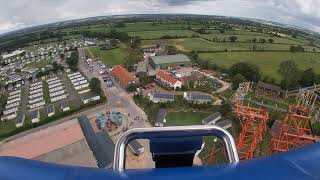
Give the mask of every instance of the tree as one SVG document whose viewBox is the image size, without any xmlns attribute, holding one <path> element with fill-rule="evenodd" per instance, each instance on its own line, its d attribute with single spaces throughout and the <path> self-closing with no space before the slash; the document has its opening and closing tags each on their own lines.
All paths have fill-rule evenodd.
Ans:
<svg viewBox="0 0 320 180">
<path fill-rule="evenodd" d="M 300 77 L 301 77 L 299 81 L 299 84 L 304 87 L 311 86 L 315 84 L 318 84 L 319 82 L 319 75 L 316 74 L 312 68 L 311 68 L 309 69 L 308 69 L 302 72 Z"/>
<path fill-rule="evenodd" d="M 74 71 L 77 71 L 78 69 L 78 64 L 79 60 L 78 57 L 78 53 L 76 52 L 72 52 L 70 57 L 68 59 L 67 57 L 66 63 L 67 63 L 69 68 Z"/>
<path fill-rule="evenodd" d="M 232 78 L 238 74 L 240 74 L 244 76 L 247 80 L 256 82 L 260 80 L 261 76 L 260 70 L 258 66 L 254 64 L 246 62 L 241 62 L 233 65 L 229 70 L 229 71 L 231 78 Z"/>
<path fill-rule="evenodd" d="M 57 63 L 58 62 L 54 62 L 52 63 L 53 69 L 53 70 L 51 71 L 56 72 L 59 70 L 63 70 L 63 66 Z"/>
<path fill-rule="evenodd" d="M 241 74 L 239 73 L 235 75 L 232 79 L 232 87 L 234 90 L 238 88 L 240 83 L 247 81 L 247 79 Z"/>
<path fill-rule="evenodd" d="M 282 76 L 283 76 L 283 80 L 281 82 L 281 87 L 285 89 L 293 89 L 298 87 L 299 85 L 299 79 L 300 75 L 299 70 L 297 64 L 293 61 L 284 61 L 280 63 L 279 67 L 279 71 Z"/>
<path fill-rule="evenodd" d="M 225 30 L 224 29 L 220 29 L 219 32 L 221 33 L 225 33 Z"/>
<path fill-rule="evenodd" d="M 234 42 L 237 41 L 237 37 L 235 36 L 230 36 L 229 38 L 230 42 Z"/>
<path fill-rule="evenodd" d="M 257 41 L 256 37 L 255 39 L 254 37 L 252 40 L 253 43 L 256 43 Z"/>
<path fill-rule="evenodd" d="M 280 63 L 279 67 L 279 71 L 282 76 L 285 77 L 289 76 L 298 72 L 299 71 L 298 68 L 297 64 L 293 61 L 289 60 L 290 61 L 284 61 Z"/>
<path fill-rule="evenodd" d="M 126 89 L 127 92 L 135 92 L 137 88 L 137 85 L 133 84 L 129 84 L 127 88 Z"/>
<path fill-rule="evenodd" d="M 99 79 L 97 78 L 92 78 L 89 83 L 89 85 L 91 92 L 98 94 L 100 94 L 102 90 L 101 87 L 101 83 Z"/>
<path fill-rule="evenodd" d="M 258 41 L 261 43 L 266 43 L 266 39 L 263 38 Z"/>
<path fill-rule="evenodd" d="M 138 48 L 141 43 L 141 40 L 139 36 L 134 36 L 136 37 L 132 37 L 130 44 L 133 49 L 134 49 Z"/>
<path fill-rule="evenodd" d="M 275 41 L 271 38 L 269 38 L 268 41 L 269 43 L 273 43 Z"/>
</svg>

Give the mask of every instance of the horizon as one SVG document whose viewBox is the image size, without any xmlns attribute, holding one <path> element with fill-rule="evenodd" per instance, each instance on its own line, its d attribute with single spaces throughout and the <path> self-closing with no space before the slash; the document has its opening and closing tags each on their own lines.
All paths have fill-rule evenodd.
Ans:
<svg viewBox="0 0 320 180">
<path fill-rule="evenodd" d="M 0 30 L 0 36 L 4 36 L 8 34 L 24 30 L 30 28 L 34 28 L 36 27 L 49 25 L 53 24 L 66 22 L 73 21 L 77 21 L 81 20 L 86 19 L 101 17 L 108 17 L 127 16 L 132 16 L 155 15 L 176 15 L 185 16 L 183 15 L 190 16 L 192 15 L 197 16 L 202 16 L 221 17 L 230 18 L 243 19 L 247 19 L 251 21 L 263 21 L 281 24 L 281 25 L 290 26 L 291 29 L 292 27 L 310 31 L 320 34 L 320 31 L 317 31 L 303 27 L 298 25 L 292 24 L 283 23 L 281 22 L 268 20 L 256 18 L 252 18 L 236 16 L 231 16 L 217 15 L 197 14 L 191 14 L 171 13 L 163 13 L 161 14 L 157 13 L 155 14 L 124 14 L 106 15 L 102 15 L 86 17 L 81 18 L 64 20 L 52 22 L 42 24 L 32 25 L 34 26 L 25 27 L 6 32 L 1 32 Z"/>
<path fill-rule="evenodd" d="M 272 0 L 261 1 L 233 0 L 228 1 L 222 0 L 185 0 L 181 1 L 173 0 L 152 0 L 132 1 L 124 2 L 123 0 L 113 1 L 107 3 L 98 1 L 94 2 L 90 2 L 86 0 L 76 1 L 72 0 L 52 2 L 46 1 L 40 1 L 34 0 L 30 2 L 20 2 L 15 0 L 5 3 L 0 9 L 0 33 L 1 35 L 26 28 L 66 21 L 89 18 L 103 16 L 131 15 L 140 14 L 174 14 L 219 16 L 254 19 L 274 22 L 299 27 L 320 33 L 320 15 L 316 8 L 320 6 L 320 2 L 310 0 L 306 2 L 301 0 L 296 0 L 288 2 L 287 0 L 276 1 Z"/>
</svg>

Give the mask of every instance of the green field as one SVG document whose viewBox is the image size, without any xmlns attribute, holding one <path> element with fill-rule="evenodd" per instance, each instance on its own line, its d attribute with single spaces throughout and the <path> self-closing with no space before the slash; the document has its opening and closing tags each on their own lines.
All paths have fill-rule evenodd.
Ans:
<svg viewBox="0 0 320 180">
<path fill-rule="evenodd" d="M 127 33 L 131 36 L 140 36 L 141 39 L 158 39 L 166 35 L 173 36 L 185 36 L 190 37 L 194 34 L 198 34 L 194 32 L 189 30 L 166 30 L 164 31 L 147 31 L 131 32 Z"/>
<path fill-rule="evenodd" d="M 146 40 L 142 41 L 142 47 L 149 47 L 157 45 L 157 44 L 175 46 L 178 50 L 185 51 L 190 51 L 194 50 L 201 51 L 223 51 L 228 48 L 228 51 L 233 50 L 246 50 L 248 51 L 253 49 L 254 45 L 254 43 L 238 43 L 224 42 L 226 43 L 220 42 L 211 42 L 201 38 L 187 38 L 185 39 L 170 39 L 150 40 Z M 289 51 L 289 49 L 291 45 L 287 44 L 275 44 L 267 43 L 261 44 L 263 43 L 256 43 L 255 46 L 256 46 L 256 50 L 276 50 Z M 308 51 L 312 51 L 313 47 L 308 46 L 304 46 L 307 52 Z M 315 50 L 320 51 L 318 48 Z"/>
<path fill-rule="evenodd" d="M 189 25 L 178 23 L 169 23 L 157 24 L 153 24 L 150 22 L 140 22 L 138 23 L 127 23 L 125 27 L 116 28 L 107 24 L 89 26 L 85 26 L 72 28 L 63 29 L 62 31 L 64 32 L 68 32 L 86 30 L 96 32 L 107 32 L 111 30 L 112 29 L 116 29 L 117 31 L 124 32 L 133 32 L 150 31 L 169 30 L 180 30 L 184 29 Z M 192 24 L 194 25 L 190 25 L 190 27 L 195 28 L 200 28 L 203 26 L 196 24 Z"/>
<path fill-rule="evenodd" d="M 100 58 L 101 61 L 105 64 L 111 65 L 124 64 L 128 55 L 128 54 L 124 45 L 121 45 L 121 47 L 115 49 L 109 50 L 101 50 L 100 47 L 89 48 L 90 54 L 91 54 L 96 58 Z"/>
<path fill-rule="evenodd" d="M 257 42 L 261 39 L 263 38 L 267 40 L 271 38 L 272 39 L 275 41 L 272 43 L 290 44 L 297 45 L 305 45 L 307 44 L 298 41 L 286 38 L 283 38 L 265 35 L 261 35 L 257 36 L 253 34 L 241 35 L 237 35 L 219 34 L 205 34 L 200 36 L 203 37 L 203 38 L 211 40 L 214 38 L 220 40 L 218 41 L 223 41 L 223 39 L 226 39 L 226 41 L 229 41 L 229 37 L 232 36 L 236 36 L 237 38 L 237 42 L 249 42 L 249 40 L 251 40 L 255 38 L 257 39 Z"/>
<path fill-rule="evenodd" d="M 51 63 L 51 60 L 41 60 L 38 62 L 33 62 L 28 64 L 27 67 L 37 68 L 41 69 L 46 67 L 47 65 Z"/>
<path fill-rule="evenodd" d="M 320 58 L 319 53 L 302 53 L 280 52 L 223 52 L 219 53 L 199 53 L 199 57 L 212 63 L 224 68 L 229 68 L 234 64 L 240 62 L 251 62 L 257 64 L 260 68 L 260 69 L 264 76 L 269 76 L 270 78 L 274 78 L 278 83 L 281 78 L 280 74 L 278 73 L 278 69 L 279 65 L 282 61 L 291 60 L 295 61 L 301 69 L 313 68 L 316 72 L 320 72 Z"/>
<path fill-rule="evenodd" d="M 201 120 L 210 115 L 209 113 L 195 112 L 169 112 L 167 116 L 167 121 L 166 125 L 169 126 L 180 126 L 195 125 L 199 125 L 201 124 Z"/>
</svg>

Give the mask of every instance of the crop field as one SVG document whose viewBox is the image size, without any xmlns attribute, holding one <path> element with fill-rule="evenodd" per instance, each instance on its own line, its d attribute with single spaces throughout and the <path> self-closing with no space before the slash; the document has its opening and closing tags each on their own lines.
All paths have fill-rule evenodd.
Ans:
<svg viewBox="0 0 320 180">
<path fill-rule="evenodd" d="M 301 69 L 313 68 L 316 72 L 320 72 L 320 58 L 319 53 L 302 53 L 280 52 L 223 52 L 219 53 L 199 53 L 199 57 L 212 63 L 224 68 L 229 68 L 234 64 L 240 62 L 250 62 L 258 65 L 261 71 L 264 76 L 269 76 L 270 78 L 274 78 L 278 83 L 281 78 L 280 74 L 278 72 L 278 67 L 282 61 L 291 60 L 295 61 Z"/>
<path fill-rule="evenodd" d="M 228 51 L 237 50 L 245 50 L 249 51 L 253 49 L 255 45 L 256 50 L 276 50 L 289 51 L 289 49 L 291 45 L 287 44 L 262 43 L 245 43 L 247 42 L 242 43 L 238 42 L 239 43 L 225 42 L 213 42 L 200 38 L 187 38 L 185 39 L 170 39 L 150 40 L 146 40 L 142 41 L 142 47 L 147 47 L 156 46 L 157 44 L 175 46 L 178 50 L 185 51 L 189 52 L 193 50 L 202 51 L 224 51 L 226 48 Z M 305 47 L 306 51 L 313 51 L 313 47 L 307 46 L 302 46 Z M 316 48 L 316 51 L 320 51 L 320 49 Z"/>
<path fill-rule="evenodd" d="M 127 52 L 126 51 L 125 46 L 122 45 L 121 47 L 115 49 L 107 50 L 101 50 L 100 47 L 89 48 L 90 54 L 91 54 L 96 58 L 100 58 L 101 61 L 105 64 L 111 65 L 124 64 L 126 60 L 127 56 Z"/>
<path fill-rule="evenodd" d="M 169 112 L 167 116 L 167 126 L 175 126 L 192 125 L 199 125 L 201 124 L 201 120 L 208 116 L 209 115 L 208 113 L 196 112 Z"/>
</svg>

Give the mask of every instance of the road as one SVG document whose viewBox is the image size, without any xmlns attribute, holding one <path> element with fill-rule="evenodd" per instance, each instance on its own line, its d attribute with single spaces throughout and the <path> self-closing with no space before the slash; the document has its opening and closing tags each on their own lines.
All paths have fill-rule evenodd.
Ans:
<svg viewBox="0 0 320 180">
<path fill-rule="evenodd" d="M 145 113 L 141 108 L 137 106 L 133 100 L 132 96 L 129 94 L 122 88 L 116 82 L 114 87 L 108 87 L 107 85 L 102 79 L 100 75 L 100 71 L 102 70 L 97 62 L 94 63 L 94 67 L 90 68 L 85 61 L 86 55 L 85 49 L 84 48 L 80 48 L 78 49 L 79 55 L 79 69 L 85 74 L 88 79 L 90 79 L 94 77 L 99 78 L 101 82 L 101 86 L 104 93 L 108 100 L 108 102 L 105 107 L 106 108 L 120 108 L 124 109 L 125 113 L 128 115 L 130 123 L 132 124 L 131 128 L 135 128 L 150 127 L 150 125 L 147 121 L 147 117 Z M 140 117 L 136 120 L 135 121 L 136 118 L 134 117 Z"/>
</svg>

